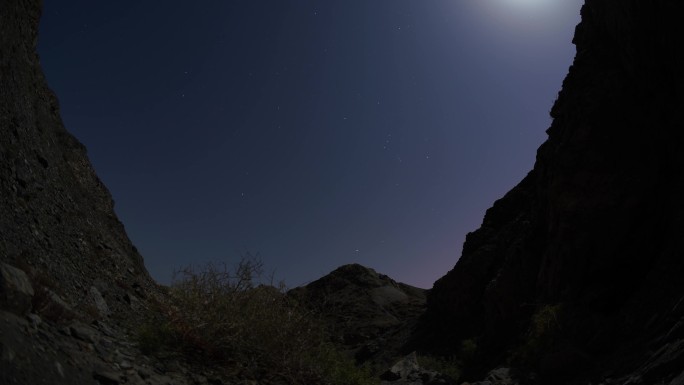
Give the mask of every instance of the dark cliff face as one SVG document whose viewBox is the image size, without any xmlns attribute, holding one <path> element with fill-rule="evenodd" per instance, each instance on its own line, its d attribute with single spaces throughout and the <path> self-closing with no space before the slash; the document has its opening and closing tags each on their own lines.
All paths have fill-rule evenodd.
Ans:
<svg viewBox="0 0 684 385">
<path fill-rule="evenodd" d="M 132 357 L 139 355 L 128 337 L 137 331 L 135 324 L 147 315 L 146 299 L 156 295 L 158 290 L 146 271 L 141 257 L 129 241 L 122 225 L 114 214 L 112 198 L 94 172 L 83 146 L 66 131 L 60 118 L 57 100 L 46 84 L 35 49 L 42 2 L 38 0 L 2 0 L 0 4 L 0 351 L 0 384 L 48 384 L 121 383 L 121 362 L 130 369 Z M 134 376 L 128 371 L 129 383 L 143 383 Z M 146 359 L 133 363 L 142 370 Z"/>
<path fill-rule="evenodd" d="M 0 2 L 0 261 L 29 270 L 39 270 L 47 273 L 71 303 L 78 303 L 96 279 L 99 283 L 100 291 L 121 286 L 150 282 L 141 257 L 131 244 L 113 210 L 113 201 L 108 191 L 95 174 L 87 157 L 85 147 L 66 131 L 60 118 L 57 100 L 46 84 L 35 49 L 42 2 L 37 0 L 12 0 Z"/>
<path fill-rule="evenodd" d="M 477 341 L 481 365 L 472 365 L 471 374 L 508 361 L 566 382 L 574 378 L 614 377 L 637 372 L 645 383 L 672 379 L 684 366 L 684 351 L 673 347 L 684 335 L 684 279 L 684 150 L 684 15 L 684 2 L 668 0 L 587 0 L 573 41 L 578 51 L 550 115 L 554 118 L 545 143 L 538 149 L 536 165 L 523 181 L 489 209 L 480 228 L 467 236 L 461 257 L 454 269 L 436 282 L 428 298 L 428 309 L 414 340 L 414 346 L 447 354 L 456 352 L 461 341 L 471 339 Z M 553 337 L 535 335 L 540 313 L 553 308 Z"/>
</svg>

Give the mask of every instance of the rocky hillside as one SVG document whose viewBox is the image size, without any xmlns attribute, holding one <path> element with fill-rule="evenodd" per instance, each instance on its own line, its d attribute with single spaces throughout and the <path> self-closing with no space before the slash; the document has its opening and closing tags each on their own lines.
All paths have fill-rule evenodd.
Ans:
<svg viewBox="0 0 684 385">
<path fill-rule="evenodd" d="M 575 34 L 576 56 L 551 112 L 553 119 L 546 142 L 539 148 L 535 167 L 521 182 L 488 210 L 480 228 L 468 235 L 456 267 L 435 283 L 428 297 L 428 308 L 412 346 L 444 354 L 457 354 L 463 340 L 477 343 L 477 357 L 468 368 L 474 378 L 497 365 L 511 364 L 538 375 L 541 383 L 578 383 L 623 379 L 616 383 L 645 384 L 662 383 L 681 384 L 684 379 L 684 237 L 684 114 L 684 2 L 669 0 L 586 0 Z"/>
<path fill-rule="evenodd" d="M 48 272 L 51 280 L 64 295 L 64 299 L 75 303 L 94 286 L 103 295 L 111 295 L 113 302 L 131 302 L 123 299 L 125 293 L 117 289 L 123 287 L 138 287 L 140 292 L 151 283 L 139 254 L 130 242 L 121 224 L 114 213 L 112 197 L 95 174 L 86 154 L 86 148 L 66 131 L 61 120 L 58 101 L 46 84 L 35 49 L 41 6 L 41 1 L 3 1 L 0 5 L 0 128 L 0 244 L 0 261 L 28 270 Z M 91 297 L 78 305 L 95 304 Z"/>
<path fill-rule="evenodd" d="M 390 277 L 378 273 L 372 269 L 356 264 L 352 264 L 339 267 L 329 274 L 303 287 L 290 290 L 287 295 L 297 298 L 318 313 L 322 314 L 333 335 L 337 337 L 337 343 L 353 354 L 359 363 L 372 362 L 375 370 L 380 371 L 389 367 L 397 357 L 400 348 L 406 342 L 415 322 L 425 309 L 425 290 L 394 281 Z"/>
</svg>

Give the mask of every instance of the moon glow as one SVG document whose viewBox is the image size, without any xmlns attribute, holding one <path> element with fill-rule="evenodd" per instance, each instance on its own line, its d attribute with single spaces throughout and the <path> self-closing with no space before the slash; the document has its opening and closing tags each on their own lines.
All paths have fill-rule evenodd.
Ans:
<svg viewBox="0 0 684 385">
<path fill-rule="evenodd" d="M 495 24 L 501 28 L 509 31 L 513 30 L 521 32 L 526 31 L 538 33 L 554 29 L 558 21 L 564 18 L 568 15 L 578 14 L 577 5 L 578 1 L 556 0 L 477 0 L 478 8 L 485 12 L 488 18 L 493 19 Z"/>
<path fill-rule="evenodd" d="M 527 8 L 535 7 L 539 7 L 548 6 L 549 3 L 552 3 L 552 1 L 546 0 L 502 0 L 503 3 L 507 3 L 511 5 L 511 6 L 522 7 L 529 7 Z"/>
</svg>

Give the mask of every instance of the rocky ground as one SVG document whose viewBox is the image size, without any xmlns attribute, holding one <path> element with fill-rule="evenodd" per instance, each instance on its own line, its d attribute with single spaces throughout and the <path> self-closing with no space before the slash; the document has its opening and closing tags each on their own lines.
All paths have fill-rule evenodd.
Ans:
<svg viewBox="0 0 684 385">
<path fill-rule="evenodd" d="M 88 288 L 87 293 L 94 306 L 75 306 L 54 291 L 36 282 L 35 275 L 5 263 L 0 263 L 0 384 L 55 384 L 152 385 L 289 384 L 278 380 L 255 380 L 237 373 L 229 373 L 190 363 L 183 356 L 171 354 L 149 356 L 142 353 L 138 343 L 136 323 L 120 318 L 110 307 L 111 300 L 106 299 L 102 292 L 109 294 L 107 287 L 102 284 Z M 399 357 L 400 348 L 407 338 L 412 325 L 423 310 L 425 298 L 423 290 L 399 283 L 360 265 L 347 265 L 305 287 L 292 290 L 289 294 L 323 310 L 337 343 L 356 356 L 359 362 L 373 365 L 383 385 L 455 384 L 454 380 L 433 371 L 422 368 L 418 363 L 415 352 L 403 358 Z M 163 296 L 163 289 L 151 294 L 133 289 L 123 295 L 129 307 L 125 313 L 135 319 L 142 319 L 152 310 L 148 308 L 148 296 Z M 399 360 L 388 369 L 397 356 Z"/>
<path fill-rule="evenodd" d="M 59 295 L 35 284 L 24 271 L 2 262 L 0 285 L 0 383 L 5 384 L 94 384 L 110 385 L 123 384 L 155 385 L 186 384 L 247 384 L 251 382 L 233 378 L 230 382 L 219 379 L 220 375 L 205 368 L 191 367 L 178 358 L 168 357 L 164 360 L 142 354 L 137 346 L 136 329 L 109 310 L 108 303 L 93 285 L 89 291 L 99 305 L 90 309 L 71 305 Z M 144 301 L 137 299 L 136 294 L 130 293 L 131 307 L 129 312 L 142 313 L 147 311 Z"/>
</svg>

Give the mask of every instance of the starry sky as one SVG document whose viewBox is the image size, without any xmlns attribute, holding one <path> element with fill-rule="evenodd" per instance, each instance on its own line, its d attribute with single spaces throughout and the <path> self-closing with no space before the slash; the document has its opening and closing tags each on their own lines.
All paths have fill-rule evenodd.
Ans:
<svg viewBox="0 0 684 385">
<path fill-rule="evenodd" d="M 209 261 L 235 263 L 246 253 L 259 254 L 267 269 L 292 287 L 310 282 L 347 263 L 361 263 L 405 283 L 427 288 L 456 264 L 466 233 L 479 227 L 486 209 L 524 177 L 533 166 L 536 149 L 546 138 L 550 109 L 574 55 L 572 37 L 583 0 L 282 0 L 132 1 L 98 2 L 77 0 L 67 2 L 45 1 L 38 48 L 49 85 L 59 97 L 65 126 L 86 146 L 97 173 L 113 194 L 117 213 L 155 280 L 168 284 L 175 269 Z"/>
</svg>

